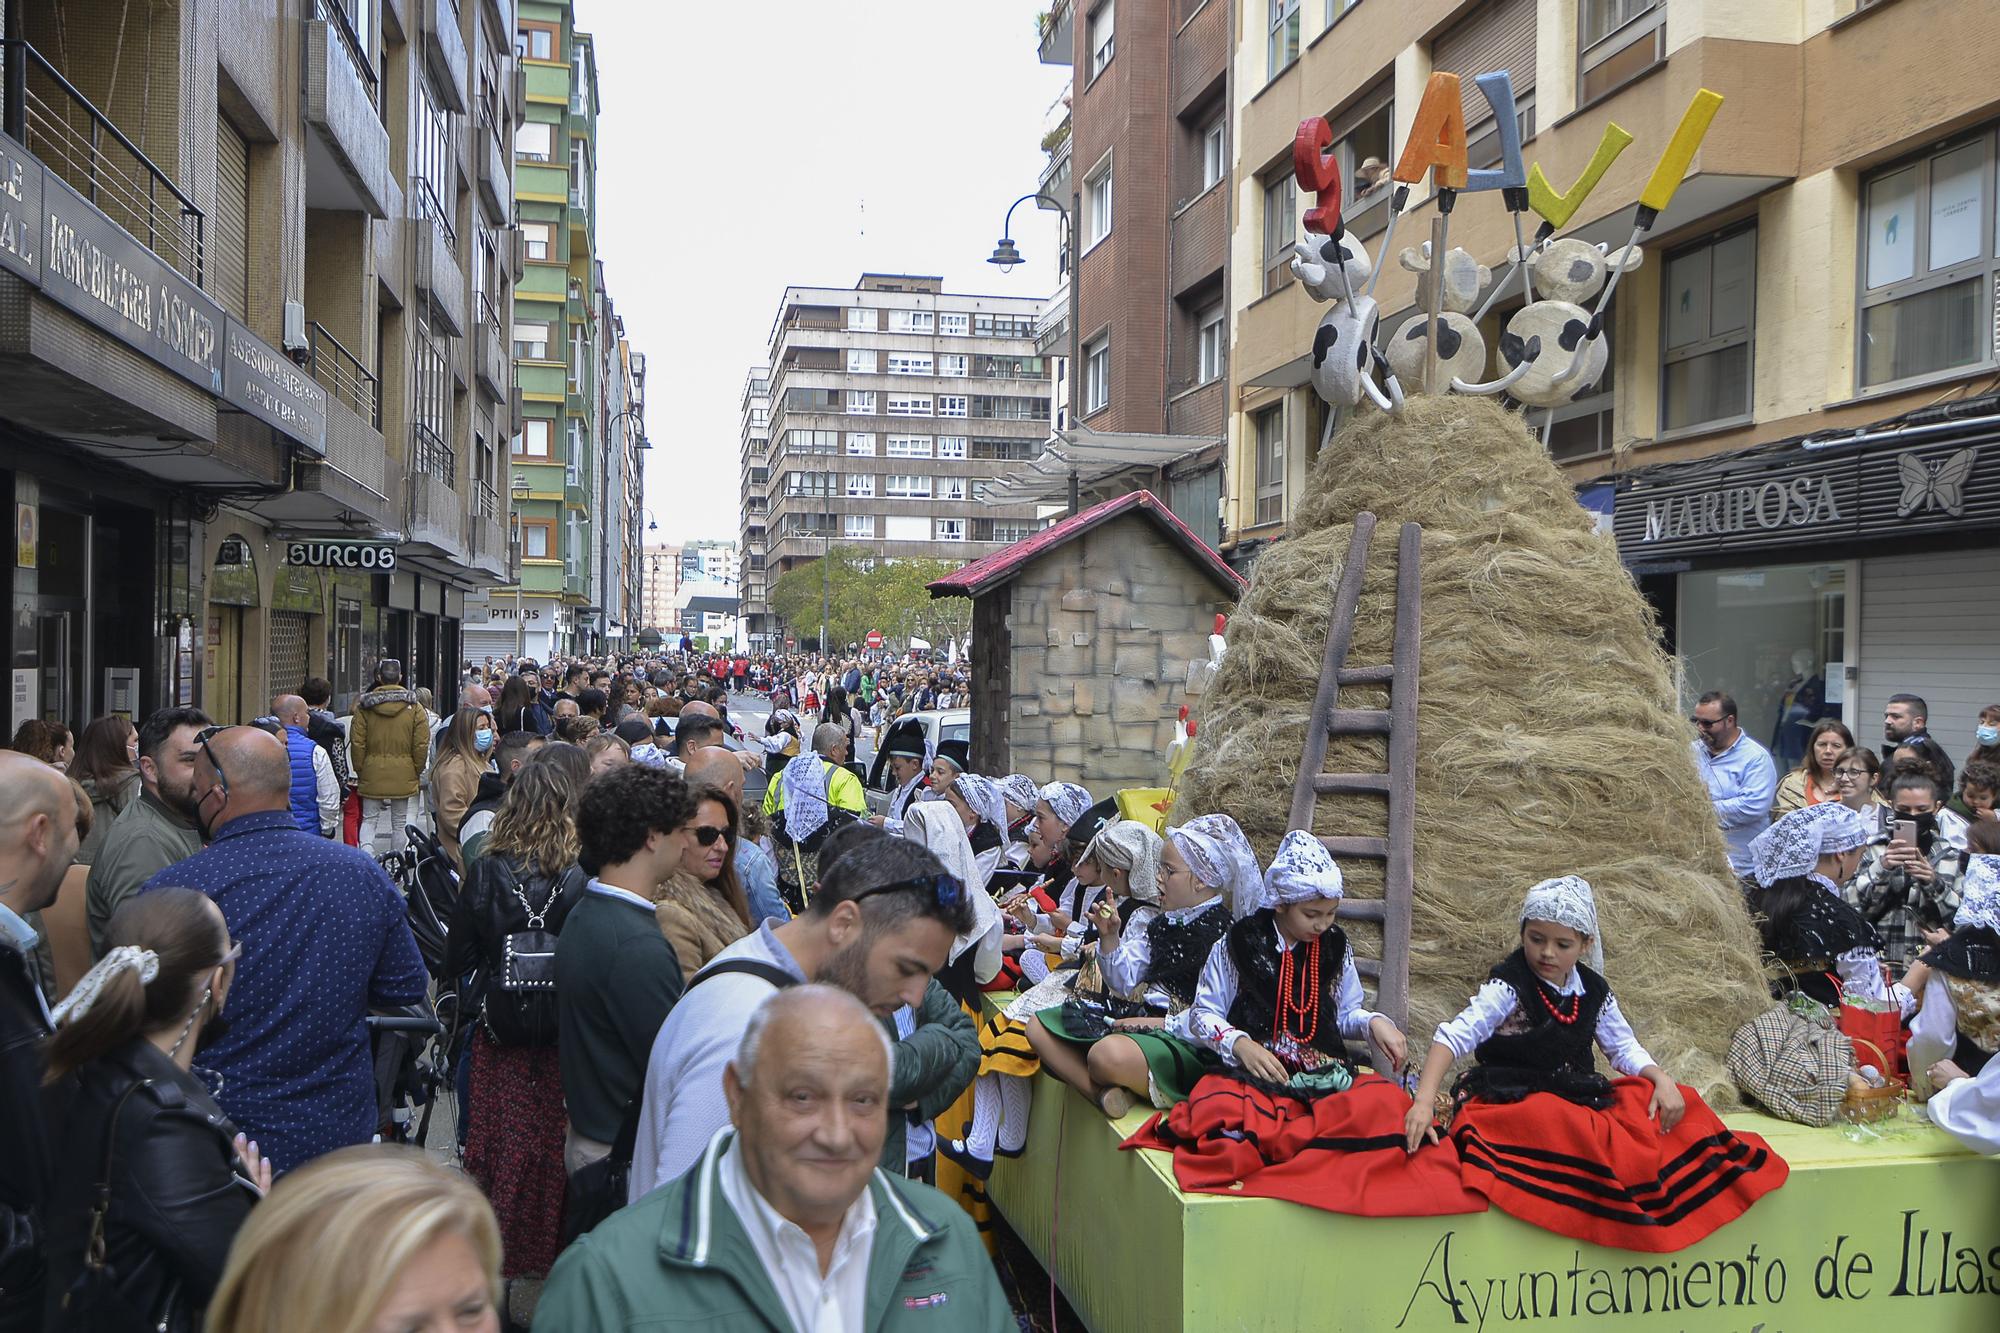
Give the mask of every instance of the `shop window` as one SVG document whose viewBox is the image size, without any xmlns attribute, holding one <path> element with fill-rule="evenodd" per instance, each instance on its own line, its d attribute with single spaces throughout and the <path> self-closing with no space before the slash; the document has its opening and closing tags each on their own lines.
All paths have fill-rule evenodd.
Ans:
<svg viewBox="0 0 2000 1333">
<path fill-rule="evenodd" d="M 1661 429 L 1666 432 L 1750 420 L 1757 229 L 1751 227 L 1668 256 L 1663 303 Z"/>
<path fill-rule="evenodd" d="M 1735 698 L 1743 731 L 1771 751 L 1781 773 L 1799 762 L 1813 722 L 1824 716 L 1848 719 L 1844 696 L 1847 565 L 1827 563 L 1683 573 L 1679 581 L 1678 649 L 1683 667 L 1682 712 L 1689 713 L 1702 692 L 1722 690 Z"/>
<path fill-rule="evenodd" d="M 1870 389 L 1992 361 L 1994 353 L 1993 295 L 1996 282 L 1995 206 L 1990 183 L 1995 135 L 1989 129 L 1975 138 L 1881 171 L 1864 184 L 1859 363 L 1861 388 Z"/>
</svg>

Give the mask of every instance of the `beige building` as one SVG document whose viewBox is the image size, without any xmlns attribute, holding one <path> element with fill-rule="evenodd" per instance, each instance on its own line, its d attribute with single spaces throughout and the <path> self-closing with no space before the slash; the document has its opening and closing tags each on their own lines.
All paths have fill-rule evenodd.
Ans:
<svg viewBox="0 0 2000 1333">
<path fill-rule="evenodd" d="M 2000 26 L 1985 0 L 1303 0 L 1243 0 L 1235 72 L 1231 463 L 1225 547 L 1240 562 L 1283 532 L 1323 433 L 1324 413 L 1307 382 L 1313 334 L 1321 313 L 1285 268 L 1302 206 L 1292 179 L 1292 139 L 1302 118 L 1330 119 L 1351 230 L 1379 252 L 1390 191 L 1368 186 L 1407 140 L 1427 78 L 1436 69 L 1461 75 L 1474 168 L 1497 162 L 1492 116 L 1469 79 L 1493 67 L 1513 71 L 1527 158 L 1564 190 L 1581 175 L 1611 121 L 1636 136 L 1559 234 L 1621 247 L 1631 232 L 1639 194 L 1696 90 L 1709 87 L 1726 98 L 1686 176 L 1611 303 L 1609 371 L 1582 400 L 1529 418 L 1581 485 L 1617 473 L 1616 494 L 1596 497 L 1687 667 L 1689 688 L 1735 692 L 1749 733 L 1790 756 L 1814 716 L 1843 716 L 1865 740 L 1888 692 L 1913 689 L 1931 698 L 1933 729 L 1955 755 L 1965 750 L 1976 706 L 1999 697 L 2000 607 L 1990 590 L 2000 570 L 2000 450 L 1979 443 L 1993 429 L 2000 266 L 1995 176 Z M 1496 193 L 1462 196 L 1449 238 L 1499 274 L 1514 233 Z M 1388 331 L 1412 316 L 1413 277 L 1389 254 L 1376 293 Z M 1397 251 L 1427 239 L 1437 203 L 1419 186 L 1395 234 Z M 1520 299 L 1518 279 L 1481 327 L 1491 348 Z"/>
<path fill-rule="evenodd" d="M 0 150 L 0 485 L 16 502 L 15 607 L 16 717 L 39 713 L 78 725 L 103 712 L 196 702 L 224 722 L 263 714 L 271 692 L 325 674 L 343 700 L 362 687 L 377 656 L 404 658 L 411 682 L 453 690 L 466 593 L 503 580 L 509 564 L 498 471 L 516 411 L 503 341 L 516 266 L 510 137 L 521 110 L 510 0 L 155 0 L 12 0 L 5 6 L 5 131 Z"/>
</svg>

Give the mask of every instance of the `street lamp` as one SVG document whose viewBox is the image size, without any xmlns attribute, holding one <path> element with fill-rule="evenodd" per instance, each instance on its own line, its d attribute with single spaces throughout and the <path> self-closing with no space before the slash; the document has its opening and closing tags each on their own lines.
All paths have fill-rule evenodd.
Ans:
<svg viewBox="0 0 2000 1333">
<path fill-rule="evenodd" d="M 1010 205 L 1003 221 L 1002 236 L 987 261 L 1007 275 L 1024 260 L 1011 235 L 1011 219 L 1014 211 L 1022 203 L 1033 200 L 1049 204 L 1062 218 L 1064 253 L 1069 256 L 1068 279 L 1070 288 L 1066 318 L 1069 328 L 1068 383 L 1068 421 L 1073 426 L 1080 419 L 1079 381 L 1082 370 L 1080 355 L 1080 328 L 1078 319 L 1073 221 L 1070 207 L 1045 193 L 1035 192 L 1022 196 Z M 1078 475 L 1072 466 L 1069 476 L 1068 510 L 1071 516 L 1079 512 L 1080 502 Z"/>
</svg>

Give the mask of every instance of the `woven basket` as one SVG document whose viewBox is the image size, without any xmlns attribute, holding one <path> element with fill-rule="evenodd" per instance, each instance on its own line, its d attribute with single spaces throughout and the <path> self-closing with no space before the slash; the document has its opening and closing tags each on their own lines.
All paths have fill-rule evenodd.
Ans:
<svg viewBox="0 0 2000 1333">
<path fill-rule="evenodd" d="M 1849 1039 L 1858 1047 L 1865 1046 L 1876 1055 L 1876 1067 L 1884 1073 L 1885 1082 L 1883 1087 L 1859 1089 L 1850 1087 L 1839 1109 L 1840 1118 L 1850 1123 L 1871 1123 L 1892 1117 L 1907 1097 L 1907 1082 L 1887 1074 L 1887 1057 L 1880 1047 L 1865 1038 L 1850 1035 Z"/>
</svg>

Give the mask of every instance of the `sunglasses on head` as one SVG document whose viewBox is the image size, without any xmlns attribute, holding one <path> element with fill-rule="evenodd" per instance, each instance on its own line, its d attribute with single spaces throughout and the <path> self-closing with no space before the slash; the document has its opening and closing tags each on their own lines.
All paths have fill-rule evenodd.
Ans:
<svg viewBox="0 0 2000 1333">
<path fill-rule="evenodd" d="M 695 826 L 690 830 L 701 847 L 711 846 L 719 839 L 728 839 L 733 837 L 731 830 L 722 827 L 708 826 Z"/>
<path fill-rule="evenodd" d="M 965 886 L 958 878 L 947 873 L 898 881 L 866 890 L 849 900 L 858 903 L 872 896 L 893 892 L 916 890 L 930 894 L 939 908 L 955 908 L 964 900 Z"/>
</svg>

